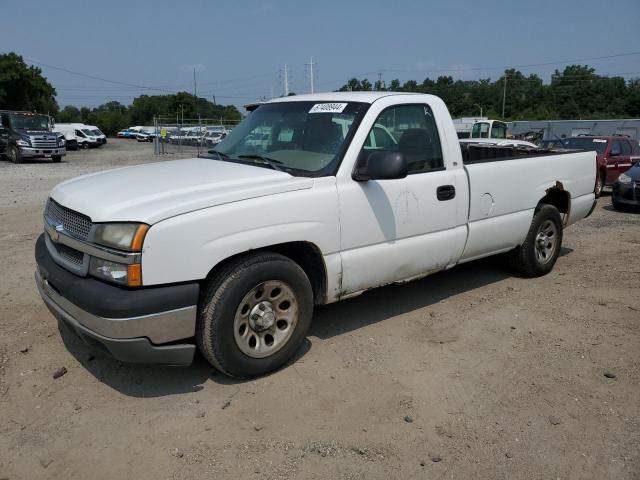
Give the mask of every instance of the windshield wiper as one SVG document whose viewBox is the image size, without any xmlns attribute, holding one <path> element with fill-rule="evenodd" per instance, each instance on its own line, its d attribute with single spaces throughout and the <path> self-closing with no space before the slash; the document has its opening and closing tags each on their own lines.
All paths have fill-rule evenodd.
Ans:
<svg viewBox="0 0 640 480">
<path fill-rule="evenodd" d="M 215 149 L 211 149 L 207 151 L 209 152 L 207 153 L 215 153 L 218 157 L 219 160 L 228 159 L 230 159 L 229 155 L 226 154 Z"/>
<path fill-rule="evenodd" d="M 273 169 L 279 171 L 284 171 L 276 164 L 281 164 L 284 162 L 261 155 L 257 154 L 247 154 L 245 155 L 238 155 L 238 158 L 253 159 L 261 160 Z"/>
</svg>

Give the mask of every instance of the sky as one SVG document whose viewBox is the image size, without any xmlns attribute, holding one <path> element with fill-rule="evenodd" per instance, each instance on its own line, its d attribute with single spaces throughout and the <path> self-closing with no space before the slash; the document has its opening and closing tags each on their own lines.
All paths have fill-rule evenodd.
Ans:
<svg viewBox="0 0 640 480">
<path fill-rule="evenodd" d="M 58 105 L 95 106 L 113 99 L 128 105 L 136 95 L 194 91 L 193 78 L 196 69 L 197 94 L 219 103 L 239 105 L 284 94 L 284 69 L 287 64 L 289 92 L 306 93 L 310 92 L 310 64 L 313 57 L 315 92 L 336 90 L 351 77 L 386 80 L 422 80 L 448 74 L 460 79 L 499 78 L 505 67 L 549 63 L 555 64 L 519 68 L 524 74 L 537 73 L 547 80 L 554 69 L 562 69 L 566 61 L 640 52 L 640 0 L 574 0 L 448 1 L 306 0 L 146 1 L 71 2 L 66 0 L 17 2 L 13 0 L 0 0 L 0 52 L 13 51 L 23 56 L 27 63 L 38 65 L 56 89 Z M 629 78 L 640 77 L 640 54 L 571 62 L 592 65 L 599 74 L 616 74 Z M 110 83 L 86 76 L 95 77 L 121 83 Z"/>
</svg>

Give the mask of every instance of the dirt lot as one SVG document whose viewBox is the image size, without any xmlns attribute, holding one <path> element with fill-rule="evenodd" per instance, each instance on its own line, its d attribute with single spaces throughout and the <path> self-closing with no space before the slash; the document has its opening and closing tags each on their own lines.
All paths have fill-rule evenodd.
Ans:
<svg viewBox="0 0 640 480">
<path fill-rule="evenodd" d="M 308 341 L 294 363 L 266 378 L 245 382 L 232 381 L 216 373 L 200 357 L 190 369 L 125 365 L 90 353 L 86 347 L 60 330 L 35 292 L 33 245 L 42 228 L 41 211 L 48 192 L 56 183 L 79 174 L 155 160 L 148 144 L 114 140 L 99 150 L 72 152 L 62 164 L 36 163 L 16 165 L 0 161 L 0 238 L 3 242 L 0 300 L 0 479 L 89 478 L 178 479 L 213 478 L 312 478 L 385 479 L 394 478 L 640 479 L 640 214 L 613 212 L 608 195 L 603 197 L 592 217 L 566 230 L 563 252 L 552 274 L 533 280 L 514 277 L 496 260 L 479 261 L 409 284 L 378 289 L 355 299 L 318 309 Z M 51 375 L 62 366 L 69 372 L 56 380 Z"/>
</svg>

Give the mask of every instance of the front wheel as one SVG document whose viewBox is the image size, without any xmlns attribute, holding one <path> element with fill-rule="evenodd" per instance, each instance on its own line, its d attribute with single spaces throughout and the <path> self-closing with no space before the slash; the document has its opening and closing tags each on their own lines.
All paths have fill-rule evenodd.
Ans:
<svg viewBox="0 0 640 480">
<path fill-rule="evenodd" d="M 89 148 L 89 144 L 87 142 L 83 142 L 85 143 L 82 143 L 82 148 L 86 150 L 87 149 Z"/>
<path fill-rule="evenodd" d="M 23 163 L 22 162 L 22 156 L 20 151 L 16 146 L 12 145 L 10 145 L 7 150 L 7 155 L 11 161 L 15 164 Z"/>
<path fill-rule="evenodd" d="M 292 358 L 303 342 L 311 322 L 313 311 L 313 298 L 312 289 L 308 278 L 300 266 L 288 258 L 275 253 L 258 252 L 232 262 L 215 275 L 204 288 L 199 307 L 196 341 L 201 352 L 213 366 L 226 375 L 238 378 L 249 378 L 263 375 L 279 368 Z"/>
<path fill-rule="evenodd" d="M 535 277 L 544 275 L 551 271 L 557 260 L 561 247 L 563 234 L 561 217 L 557 208 L 551 205 L 542 204 L 537 207 L 529 230 L 523 244 L 509 253 L 509 264 L 519 273 L 528 277 Z"/>
</svg>

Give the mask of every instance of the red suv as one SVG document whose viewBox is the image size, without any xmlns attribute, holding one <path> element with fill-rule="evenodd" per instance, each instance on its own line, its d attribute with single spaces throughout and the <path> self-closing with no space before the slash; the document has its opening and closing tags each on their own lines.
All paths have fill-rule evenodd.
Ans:
<svg viewBox="0 0 640 480">
<path fill-rule="evenodd" d="M 640 146 L 637 141 L 622 135 L 603 136 L 593 135 L 580 135 L 580 136 L 563 139 L 563 149 L 568 149 L 591 150 L 597 152 L 597 164 L 598 174 L 595 189 L 596 196 L 600 196 L 605 185 L 609 186 L 614 184 L 620 174 L 629 169 L 633 163 L 640 159 Z"/>
</svg>

